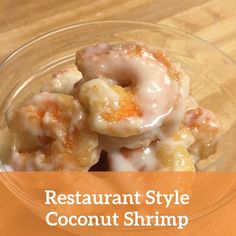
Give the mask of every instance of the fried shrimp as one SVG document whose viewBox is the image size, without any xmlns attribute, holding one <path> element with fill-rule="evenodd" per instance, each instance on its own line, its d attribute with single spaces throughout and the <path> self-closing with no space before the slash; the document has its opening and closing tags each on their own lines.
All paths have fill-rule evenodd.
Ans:
<svg viewBox="0 0 236 236">
<path fill-rule="evenodd" d="M 82 48 L 76 54 L 75 65 L 59 70 L 41 87 L 40 92 L 15 107 L 10 108 L 6 114 L 7 128 L 0 131 L 0 135 L 5 139 L 0 146 L 4 155 L 9 157 L 6 162 L 6 168 L 19 171 L 26 170 L 57 171 L 66 170 L 89 171 L 105 170 L 120 171 L 192 171 L 204 169 L 209 161 L 216 160 L 215 155 L 220 136 L 220 125 L 212 111 L 201 108 L 189 90 L 189 77 L 183 70 L 179 64 L 174 62 L 164 51 L 133 42 L 125 42 L 116 44 L 102 43 Z"/>
<path fill-rule="evenodd" d="M 220 137 L 220 125 L 218 121 L 213 112 L 210 111 L 206 109 L 199 107 L 198 108 L 192 109 L 186 112 L 185 116 L 183 121 L 185 125 L 189 127 L 196 141 L 194 143 L 191 147 L 191 152 L 195 155 L 202 159 L 204 159 L 215 153 L 217 149 L 217 145 L 219 141 Z"/>
<path fill-rule="evenodd" d="M 135 149 L 132 149 L 122 148 L 118 150 L 115 149 L 108 152 L 108 156 L 109 166 L 112 171 L 153 171 L 158 169 L 160 165 L 160 161 L 156 158 L 155 151 L 158 146 L 158 142 L 154 142 L 148 147 L 143 147 Z"/>
<path fill-rule="evenodd" d="M 120 142 L 120 138 L 131 138 L 135 136 L 136 145 L 137 147 L 140 139 L 148 144 L 160 134 L 160 130 L 168 123 L 169 128 L 177 128 L 177 124 L 182 118 L 184 114 L 184 100 L 188 93 L 188 88 L 189 78 L 182 73 L 180 69 L 171 62 L 162 51 L 149 48 L 139 44 L 129 43 L 111 45 L 105 43 L 85 48 L 77 52 L 76 63 L 77 67 L 81 72 L 85 81 L 80 87 L 79 96 L 80 99 L 88 111 L 90 128 L 100 134 L 105 140 L 107 135 L 113 139 L 112 145 Z M 148 132 L 152 133 L 149 141 Z M 156 130 L 155 135 L 152 129 Z"/>
<path fill-rule="evenodd" d="M 91 165 L 95 164 L 99 158 L 99 154 L 97 149 L 98 143 L 97 135 L 88 129 L 84 112 L 78 101 L 71 96 L 67 95 L 43 92 L 35 96 L 18 108 L 9 111 L 7 117 L 8 125 L 14 136 L 12 162 L 14 169 L 19 170 L 35 169 L 36 170 L 62 170 L 67 169 L 71 170 L 76 169 L 85 170 L 89 169 Z"/>
<path fill-rule="evenodd" d="M 69 67 L 55 73 L 50 81 L 43 86 L 41 90 L 44 92 L 58 93 L 63 94 L 69 94 L 73 91 L 74 87 L 75 84 L 79 82 L 82 78 L 82 76 L 80 72 L 74 67 Z"/>
<path fill-rule="evenodd" d="M 188 149 L 194 142 L 194 138 L 191 133 L 190 129 L 183 125 L 181 125 L 179 129 L 170 137 L 162 141 L 155 141 L 151 143 L 148 147 L 144 147 L 135 149 L 122 148 L 118 150 L 112 150 L 108 151 L 108 159 L 111 170 L 116 171 L 153 171 L 157 170 L 162 171 L 195 171 L 194 163 L 195 163 L 194 157 L 191 154 Z"/>
</svg>

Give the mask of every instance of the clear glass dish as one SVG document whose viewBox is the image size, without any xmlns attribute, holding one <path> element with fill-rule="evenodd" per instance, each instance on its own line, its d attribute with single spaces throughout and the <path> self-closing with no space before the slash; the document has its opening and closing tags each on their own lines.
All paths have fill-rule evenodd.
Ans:
<svg viewBox="0 0 236 236">
<path fill-rule="evenodd" d="M 84 46 L 101 42 L 110 42 L 137 41 L 151 46 L 163 48 L 175 60 L 180 62 L 191 78 L 191 91 L 193 95 L 204 107 L 208 108 L 214 112 L 222 124 L 222 139 L 219 151 L 220 163 L 212 167 L 207 164 L 203 169 L 231 170 L 236 169 L 236 161 L 234 161 L 234 157 L 236 150 L 234 143 L 236 135 L 236 84 L 235 80 L 236 76 L 236 65 L 234 61 L 220 50 L 200 39 L 190 34 L 165 26 L 139 22 L 119 21 L 103 21 L 69 26 L 43 35 L 35 39 L 19 48 L 0 64 L 0 127 L 1 131 L 0 144 L 1 151 L 0 158 L 3 163 L 7 160 L 6 145 L 7 134 L 4 131 L 6 127 L 5 116 L 5 111 L 10 107 L 18 103 L 38 91 L 42 83 L 50 78 L 53 72 L 63 67 L 74 64 L 75 52 L 80 48 Z"/>
</svg>

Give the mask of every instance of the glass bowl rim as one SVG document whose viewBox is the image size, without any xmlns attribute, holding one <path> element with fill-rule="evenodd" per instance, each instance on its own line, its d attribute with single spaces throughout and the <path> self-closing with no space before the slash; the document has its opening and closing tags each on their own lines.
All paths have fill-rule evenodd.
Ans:
<svg viewBox="0 0 236 236">
<path fill-rule="evenodd" d="M 26 48 L 41 40 L 46 38 L 52 35 L 68 30 L 85 26 L 90 26 L 100 24 L 98 25 L 105 24 L 120 24 L 118 23 L 127 24 L 133 24 L 153 27 L 162 29 L 174 32 L 185 37 L 191 38 L 208 46 L 219 53 L 226 59 L 228 60 L 235 65 L 236 65 L 236 60 L 235 60 L 221 49 L 206 40 L 199 37 L 194 34 L 191 33 L 168 25 L 157 23 L 144 22 L 140 21 L 126 20 L 102 20 L 100 21 L 91 21 L 79 23 L 72 24 L 54 29 L 47 32 L 39 35 L 28 41 L 21 46 L 12 51 L 7 57 L 1 61 L 0 62 L 0 70 L 11 61 L 11 59 L 15 57 L 16 56 Z"/>
</svg>

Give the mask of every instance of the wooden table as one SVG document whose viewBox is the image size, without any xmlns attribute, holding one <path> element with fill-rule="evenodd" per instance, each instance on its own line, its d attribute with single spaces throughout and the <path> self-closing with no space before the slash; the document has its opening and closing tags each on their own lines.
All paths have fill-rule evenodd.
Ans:
<svg viewBox="0 0 236 236">
<path fill-rule="evenodd" d="M 57 28 L 76 23 L 97 20 L 111 19 L 136 20 L 169 25 L 192 33 L 212 43 L 220 48 L 234 59 L 236 59 L 236 0 L 95 0 L 44 0 L 40 1 L 18 0 L 0 0 L 0 61 L 18 47 L 24 43 L 43 33 L 50 31 Z"/>
</svg>

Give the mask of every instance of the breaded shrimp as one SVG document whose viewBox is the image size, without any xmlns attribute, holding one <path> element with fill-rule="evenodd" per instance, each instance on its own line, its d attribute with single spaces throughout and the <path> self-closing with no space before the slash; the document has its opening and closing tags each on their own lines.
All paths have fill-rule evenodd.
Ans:
<svg viewBox="0 0 236 236">
<path fill-rule="evenodd" d="M 220 124 L 213 112 L 210 111 L 206 109 L 199 107 L 198 108 L 192 109 L 186 112 L 185 116 L 183 121 L 186 126 L 189 127 L 192 133 L 195 138 L 195 142 L 193 144 L 190 148 L 191 152 L 195 155 L 202 159 L 204 159 L 215 153 L 217 149 L 217 145 L 219 141 L 220 137 Z"/>
<path fill-rule="evenodd" d="M 88 129 L 88 126 L 86 121 L 84 112 L 78 101 L 71 96 L 44 92 L 36 95 L 17 109 L 9 111 L 7 117 L 8 125 L 14 136 L 12 162 L 13 168 L 20 170 L 30 169 L 43 170 L 48 169 L 52 170 L 75 169 L 82 169 L 86 170 L 98 160 L 99 154 L 97 150 L 98 142 L 97 135 Z"/>
<path fill-rule="evenodd" d="M 77 52 L 76 65 L 81 72 L 85 81 L 80 87 L 79 93 L 79 97 L 89 114 L 89 124 L 91 129 L 102 135 L 109 136 L 116 139 L 131 137 L 137 136 L 137 141 L 142 138 L 141 136 L 149 132 L 153 133 L 154 128 L 156 132 L 148 142 L 149 143 L 161 133 L 160 130 L 167 121 L 169 129 L 173 127 L 177 128 L 177 125 L 183 117 L 184 113 L 184 101 L 188 93 L 188 87 L 189 79 L 162 51 L 152 49 L 142 45 L 133 43 L 109 45 L 111 44 L 101 44 L 85 48 Z M 112 99 L 107 99 L 105 97 L 112 97 Z"/>
<path fill-rule="evenodd" d="M 130 149 L 124 148 L 107 150 L 110 169 L 114 171 L 153 171 L 157 170 L 162 171 L 195 171 L 195 166 L 194 168 L 195 161 L 193 156 L 189 153 L 188 149 L 194 141 L 193 137 L 190 130 L 185 126 L 181 125 L 180 127 L 172 136 L 165 140 L 161 141 L 155 141 L 151 143 L 148 147 L 144 147 L 135 149 Z"/>
<path fill-rule="evenodd" d="M 69 67 L 55 73 L 52 78 L 52 79 L 47 82 L 42 88 L 41 91 L 45 92 L 56 93 L 65 94 L 69 94 L 73 91 L 75 84 L 79 82 L 82 78 L 82 76 L 80 72 L 75 68 L 77 67 Z"/>
</svg>

